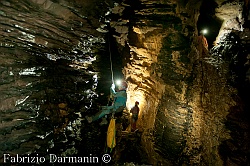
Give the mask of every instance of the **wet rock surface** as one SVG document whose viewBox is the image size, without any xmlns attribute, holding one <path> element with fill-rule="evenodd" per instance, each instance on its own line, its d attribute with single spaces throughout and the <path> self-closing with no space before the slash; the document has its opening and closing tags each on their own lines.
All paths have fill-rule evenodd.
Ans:
<svg viewBox="0 0 250 166">
<path fill-rule="evenodd" d="M 108 79 L 110 75 L 108 67 L 102 68 L 105 63 L 109 63 L 109 57 L 105 50 L 107 46 L 105 41 L 106 35 L 102 30 L 105 23 L 104 17 L 106 12 L 109 11 L 108 6 L 112 4 L 95 1 L 91 3 L 76 1 L 67 2 L 65 1 L 51 1 L 47 0 L 41 1 L 25 1 L 1 1 L 0 10 L 0 33 L 1 37 L 0 42 L 0 66 L 0 71 L 1 75 L 0 82 L 0 110 L 1 114 L 0 121 L 0 152 L 1 164 L 3 161 L 3 154 L 30 156 L 37 156 L 49 158 L 49 154 L 54 154 L 60 156 L 74 156 L 91 155 L 96 156 L 102 154 L 105 142 L 99 140 L 106 137 L 102 134 L 106 132 L 98 125 L 91 126 L 84 120 L 83 116 L 87 114 L 92 114 L 98 111 L 98 105 L 106 104 L 107 100 L 105 95 L 100 95 L 107 92 L 109 87 L 106 88 L 99 85 L 110 84 L 109 80 L 99 81 L 100 77 L 105 77 Z M 101 5 L 103 10 L 99 10 L 99 14 L 94 12 Z"/>
<path fill-rule="evenodd" d="M 130 165 L 141 164 L 164 165 L 249 165 L 250 134 L 249 113 L 249 51 L 250 37 L 248 12 L 249 8 L 248 1 L 241 2 L 217 0 L 213 2 L 209 11 L 199 11 L 205 9 L 206 3 L 194 0 L 185 1 L 127 0 L 113 2 L 96 0 L 89 1 L 34 0 L 30 1 L 2 0 L 0 4 L 0 154 L 1 163 L 4 154 L 45 157 L 48 162 L 50 153 L 59 156 L 97 156 L 101 160 L 102 155 L 107 152 L 106 141 L 107 125 L 100 126 L 99 121 L 90 124 L 84 119 L 85 115 L 92 115 L 96 113 L 101 105 L 107 105 L 109 89 L 111 84 L 110 57 L 113 61 L 114 73 L 116 77 L 122 78 L 121 69 L 123 64 L 123 73 L 128 83 L 128 89 L 127 114 L 135 101 L 139 101 L 140 112 L 137 126 L 140 130 L 136 133 L 124 132 L 130 123 L 128 115 L 118 118 L 117 125 L 117 147 L 109 154 L 113 157 L 110 165 Z M 200 26 L 199 15 L 204 15 L 208 12 L 212 20 L 217 23 L 216 27 L 219 32 L 212 35 L 217 36 L 216 41 L 209 41 L 209 50 L 204 51 L 197 39 Z"/>
</svg>

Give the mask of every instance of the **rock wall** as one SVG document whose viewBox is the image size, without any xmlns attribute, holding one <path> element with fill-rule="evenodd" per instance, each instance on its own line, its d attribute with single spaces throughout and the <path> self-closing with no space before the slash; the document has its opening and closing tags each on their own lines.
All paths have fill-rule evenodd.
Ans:
<svg viewBox="0 0 250 166">
<path fill-rule="evenodd" d="M 200 45 L 197 41 L 198 34 L 197 29 L 197 22 L 199 15 L 199 10 L 201 5 L 201 1 L 155 1 L 151 0 L 145 1 L 137 1 L 126 1 L 118 6 L 123 12 L 121 16 L 112 24 L 114 28 L 119 35 L 115 35 L 121 53 L 125 58 L 124 74 L 129 84 L 128 92 L 129 98 L 127 104 L 128 109 L 132 107 L 135 101 L 140 101 L 140 113 L 138 122 L 139 128 L 143 132 L 142 143 L 148 155 L 150 162 L 154 165 L 219 165 L 228 164 L 225 158 L 221 157 L 221 145 L 232 137 L 231 130 L 226 126 L 227 122 L 227 118 L 230 110 L 236 106 L 237 102 L 233 96 L 238 95 L 238 90 L 230 84 L 231 74 L 231 65 L 233 58 L 229 61 L 224 59 L 218 60 L 218 56 L 222 52 L 230 58 L 231 56 L 230 51 L 223 48 L 223 43 L 219 42 L 222 46 L 214 56 L 208 52 L 204 54 L 201 49 Z M 237 2 L 233 3 L 217 2 L 219 6 L 217 11 L 224 12 L 219 14 L 226 15 L 229 10 L 225 10 L 224 6 L 232 6 L 234 3 L 237 7 L 233 8 L 236 13 L 241 15 L 242 9 L 242 4 Z M 128 31 L 117 32 L 118 24 L 122 25 Z M 235 15 L 229 13 L 224 21 L 229 22 Z M 240 24 L 233 23 L 235 30 L 239 31 Z M 220 35 L 225 37 L 229 34 L 220 30 Z M 222 29 L 228 28 L 224 23 Z M 245 53 L 243 53 L 237 56 L 245 56 Z"/>
<path fill-rule="evenodd" d="M 1 75 L 0 86 L 0 157 L 1 161 L 4 153 L 17 154 L 47 155 L 53 153 L 67 156 L 72 155 L 99 155 L 104 151 L 106 127 L 100 127 L 98 123 L 90 124 L 83 120 L 83 114 L 92 115 L 98 111 L 98 105 L 106 104 L 106 98 L 104 94 L 111 82 L 109 78 L 109 53 L 106 49 L 111 46 L 113 53 L 118 50 L 124 61 L 123 73 L 129 85 L 127 106 L 128 110 L 133 106 L 135 101 L 140 101 L 140 111 L 138 123 L 138 127 L 142 134 L 141 143 L 147 156 L 143 156 L 153 165 L 249 165 L 250 136 L 249 131 L 249 71 L 249 46 L 250 36 L 248 15 L 249 11 L 249 2 L 217 0 L 213 1 L 215 12 L 213 16 L 221 21 L 222 25 L 214 46 L 210 52 L 197 40 L 198 36 L 197 22 L 199 18 L 202 1 L 196 0 L 117 0 L 113 7 L 113 1 L 62 1 L 36 0 L 28 1 L 2 0 L 0 4 L 0 58 L 0 71 Z M 109 43 L 104 40 L 109 35 L 113 36 Z M 109 34 L 105 35 L 108 31 L 106 24 L 110 25 Z M 115 60 L 119 59 L 119 55 L 113 54 Z M 121 155 L 124 162 L 126 162 L 126 155 Z M 98 83 L 100 76 L 103 81 Z"/>
<path fill-rule="evenodd" d="M 98 80 L 105 75 L 107 70 L 103 69 L 103 63 L 109 63 L 109 59 L 106 59 L 105 42 L 105 21 L 102 17 L 108 10 L 109 2 L 104 3 L 101 1 L 61 1 L 39 0 L 8 1 L 2 0 L 0 4 L 0 90 L 0 161 L 2 165 L 3 159 L 3 154 L 9 153 L 11 155 L 36 155 L 48 157 L 49 153 L 52 153 L 67 156 L 79 154 L 89 155 L 92 154 L 99 155 L 102 149 L 105 144 L 99 140 L 100 133 L 99 126 L 86 127 L 81 114 L 87 112 L 90 114 L 98 110 L 98 104 L 103 104 L 102 101 L 96 101 L 99 94 L 110 90 L 99 85 L 104 83 Z M 98 9 L 101 9 L 98 13 L 94 12 Z"/>
</svg>

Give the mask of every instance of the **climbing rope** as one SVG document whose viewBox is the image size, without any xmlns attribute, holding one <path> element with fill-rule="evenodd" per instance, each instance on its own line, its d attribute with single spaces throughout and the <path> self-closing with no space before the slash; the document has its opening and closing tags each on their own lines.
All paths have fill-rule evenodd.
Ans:
<svg viewBox="0 0 250 166">
<path fill-rule="evenodd" d="M 112 84 L 114 84 L 114 77 L 113 70 L 112 57 L 110 45 L 110 37 L 108 34 L 108 40 L 109 48 L 110 62 L 110 68 L 111 66 L 110 71 L 111 69 Z M 113 96 L 111 92 L 111 91 L 110 89 L 110 93 L 108 101 L 108 106 L 111 100 L 112 103 L 114 98 L 113 97 Z"/>
<path fill-rule="evenodd" d="M 110 46 L 110 40 L 108 36 L 109 50 L 110 58 L 111 72 L 112 82 L 114 85 L 114 80 L 113 71 L 112 58 Z"/>
<path fill-rule="evenodd" d="M 112 115 L 109 126 L 108 125 L 107 137 L 105 149 L 105 153 L 109 152 L 108 151 L 108 149 L 110 149 L 110 153 L 111 153 L 116 144 L 116 140 L 115 139 L 116 135 L 115 126 L 115 120 L 113 112 Z M 112 84 L 114 84 L 114 77 L 113 70 L 112 57 L 110 45 L 110 37 L 108 36 L 109 51 L 110 61 L 110 67 L 112 80 Z M 114 99 L 113 98 L 113 96 L 111 92 L 110 91 L 110 95 L 108 103 L 109 105 L 110 100 Z"/>
</svg>

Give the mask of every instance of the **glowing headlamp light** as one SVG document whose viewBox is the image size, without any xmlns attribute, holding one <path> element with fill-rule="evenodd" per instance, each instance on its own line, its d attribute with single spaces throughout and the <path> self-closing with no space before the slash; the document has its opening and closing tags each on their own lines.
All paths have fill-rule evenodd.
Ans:
<svg viewBox="0 0 250 166">
<path fill-rule="evenodd" d="M 208 30 L 207 29 L 203 29 L 202 32 L 204 35 L 208 33 Z"/>
<path fill-rule="evenodd" d="M 120 80 L 116 80 L 116 83 L 119 87 L 121 85 L 122 81 Z"/>
</svg>

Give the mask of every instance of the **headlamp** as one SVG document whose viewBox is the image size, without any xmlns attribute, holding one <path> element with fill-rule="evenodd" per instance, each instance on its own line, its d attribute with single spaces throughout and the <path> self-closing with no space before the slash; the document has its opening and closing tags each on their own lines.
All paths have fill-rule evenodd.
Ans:
<svg viewBox="0 0 250 166">
<path fill-rule="evenodd" d="M 116 80 L 116 83 L 119 87 L 121 85 L 122 81 L 120 80 Z"/>
<path fill-rule="evenodd" d="M 208 30 L 207 29 L 203 29 L 202 32 L 203 36 L 204 35 L 208 33 Z"/>
</svg>

